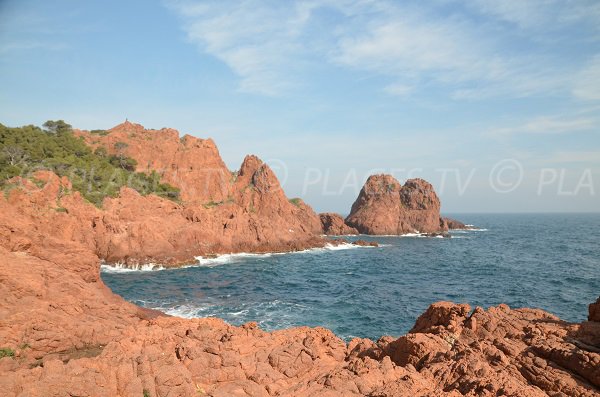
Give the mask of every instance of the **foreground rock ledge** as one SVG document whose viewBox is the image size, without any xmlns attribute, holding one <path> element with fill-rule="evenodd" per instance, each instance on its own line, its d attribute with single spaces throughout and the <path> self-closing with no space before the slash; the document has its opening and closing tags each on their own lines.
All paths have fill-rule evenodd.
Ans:
<svg viewBox="0 0 600 397">
<path fill-rule="evenodd" d="M 10 348 L 15 356 L 0 358 L 0 388 L 3 396 L 356 396 L 597 396 L 600 392 L 600 322 L 590 321 L 579 324 L 569 324 L 541 310 L 525 309 L 512 310 L 503 304 L 486 310 L 445 302 L 434 303 L 417 321 L 410 333 L 399 338 L 383 337 L 377 342 L 365 339 L 356 339 L 346 344 L 327 329 L 303 327 L 264 333 L 253 322 L 237 328 L 217 319 L 178 319 L 136 307 L 110 292 L 99 277 L 98 258 L 89 251 L 69 242 L 54 241 L 46 246 L 10 249 L 0 246 L 0 348 Z M 590 306 L 590 320 L 597 320 L 599 302 Z"/>
</svg>

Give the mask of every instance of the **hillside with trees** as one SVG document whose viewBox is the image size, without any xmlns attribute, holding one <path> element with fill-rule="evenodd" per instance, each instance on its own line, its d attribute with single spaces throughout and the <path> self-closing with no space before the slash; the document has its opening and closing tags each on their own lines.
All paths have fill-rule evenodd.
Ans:
<svg viewBox="0 0 600 397">
<path fill-rule="evenodd" d="M 73 135 L 71 126 L 62 120 L 45 122 L 42 128 L 31 125 L 15 128 L 8 127 L 0 124 L 0 188 L 6 192 L 11 186 L 10 179 L 17 176 L 31 179 L 34 172 L 41 169 L 51 170 L 60 176 L 66 176 L 71 180 L 74 190 L 79 191 L 87 200 L 100 207 L 105 197 L 116 197 L 121 187 L 128 186 L 143 195 L 152 194 L 178 201 L 179 189 L 160 182 L 160 175 L 153 171 L 148 174 L 135 172 L 136 161 L 119 153 L 110 156 L 105 148 L 98 148 L 94 151 L 84 143 L 82 139 Z"/>
</svg>

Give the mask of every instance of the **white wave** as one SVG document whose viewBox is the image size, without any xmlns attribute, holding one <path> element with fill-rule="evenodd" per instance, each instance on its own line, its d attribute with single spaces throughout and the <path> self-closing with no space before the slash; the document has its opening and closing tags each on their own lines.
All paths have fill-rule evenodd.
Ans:
<svg viewBox="0 0 600 397">
<path fill-rule="evenodd" d="M 401 237 L 427 237 L 426 233 L 414 232 L 413 233 L 397 234 L 377 235 L 372 235 L 362 234 L 358 236 L 377 237 L 392 237 L 396 238 Z"/>
<path fill-rule="evenodd" d="M 166 269 L 162 265 L 153 263 L 137 265 L 127 265 L 122 263 L 110 264 L 103 263 L 100 267 L 101 271 L 105 273 L 121 273 L 134 272 L 157 271 Z"/>
<path fill-rule="evenodd" d="M 161 308 L 159 307 L 154 309 L 162 311 L 166 314 L 177 317 L 184 318 L 194 318 L 201 317 L 202 312 L 208 308 L 199 306 L 192 305 L 179 305 L 174 307 L 168 308 Z"/>
<path fill-rule="evenodd" d="M 280 322 L 290 315 L 299 311 L 306 310 L 306 306 L 297 303 L 285 302 L 276 299 L 276 300 L 266 302 L 244 303 L 236 307 L 226 310 L 219 304 L 186 303 L 168 307 L 152 307 L 169 315 L 184 318 L 193 318 L 216 317 L 226 320 L 234 318 L 249 316 L 248 320 L 252 320 L 252 317 L 262 318 L 259 323 L 274 321 Z"/>
<path fill-rule="evenodd" d="M 324 246 L 325 251 L 326 250 L 333 251 L 349 249 L 361 248 L 362 246 L 356 244 L 346 243 L 342 243 L 337 245 L 329 243 Z"/>
<path fill-rule="evenodd" d="M 248 253 L 244 252 L 240 253 L 236 253 L 222 254 L 207 258 L 200 256 L 196 256 L 197 264 L 195 265 L 191 265 L 188 267 L 200 266 L 211 267 L 225 264 L 241 262 L 247 259 L 258 258 L 258 259 L 271 257 L 277 255 L 288 255 L 299 254 L 316 253 L 330 251 L 334 251 L 358 248 L 369 248 L 369 246 L 361 246 L 350 243 L 346 243 L 336 244 L 328 243 L 323 247 L 310 248 L 305 250 L 285 252 L 263 253 Z"/>
<path fill-rule="evenodd" d="M 209 267 L 224 264 L 238 262 L 244 259 L 253 258 L 266 258 L 271 257 L 274 253 L 247 253 L 243 252 L 241 253 L 237 253 L 223 254 L 212 257 L 207 258 L 200 256 L 196 256 L 197 264 L 192 266 L 205 266 Z"/>
</svg>

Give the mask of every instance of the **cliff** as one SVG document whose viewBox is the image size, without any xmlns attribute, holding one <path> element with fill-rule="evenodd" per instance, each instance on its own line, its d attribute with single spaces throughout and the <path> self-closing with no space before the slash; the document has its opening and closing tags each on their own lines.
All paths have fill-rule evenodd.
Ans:
<svg viewBox="0 0 600 397">
<path fill-rule="evenodd" d="M 0 201 L 0 208 L 6 218 L 5 223 L 23 230 L 22 238 L 27 239 L 27 229 L 34 229 L 67 241 L 79 243 L 104 260 L 134 265 L 159 262 L 168 266 L 194 261 L 196 256 L 233 252 L 273 252 L 290 251 L 322 246 L 328 241 L 318 236 L 320 229 L 317 215 L 307 206 L 297 206 L 289 203 L 271 170 L 255 156 L 248 156 L 244 162 L 232 190 L 233 198 L 229 201 L 207 205 L 179 204 L 153 195 L 143 196 L 130 188 L 122 188 L 118 197 L 105 199 L 101 210 L 85 201 L 78 192 L 73 192 L 69 180 L 47 171 L 39 171 L 33 176 L 38 185 L 20 177 L 12 180 L 12 189 L 5 200 Z M 18 222 L 11 217 L 16 211 L 22 215 Z M 5 237 L 10 240 L 15 236 L 10 234 Z"/>
<path fill-rule="evenodd" d="M 440 216 L 440 202 L 431 184 L 422 179 L 410 179 L 403 185 L 390 175 L 374 175 L 369 177 L 352 206 L 350 214 L 346 219 L 346 224 L 364 234 L 379 235 L 399 235 L 409 233 L 439 233 L 446 232 L 449 228 Z"/>
<path fill-rule="evenodd" d="M 143 172 L 156 171 L 161 177 L 162 181 L 179 188 L 182 200 L 186 202 L 194 202 L 201 203 L 226 201 L 231 193 L 233 173 L 229 171 L 221 158 L 213 139 L 201 139 L 188 135 L 181 137 L 176 129 L 166 128 L 158 130 L 146 129 L 141 125 L 126 121 L 106 131 L 94 132 L 79 130 L 75 130 L 75 135 L 83 138 L 88 145 L 94 148 L 103 147 L 109 154 L 121 154 L 136 160 L 136 171 Z"/>
<path fill-rule="evenodd" d="M 9 186 L 22 188 L 12 190 L 7 202 L 27 215 L 29 226 L 41 222 L 47 233 L 61 236 L 64 240 L 81 242 L 103 260 L 134 265 L 158 261 L 169 266 L 194 261 L 195 256 L 233 252 L 271 252 L 290 251 L 322 246 L 328 241 L 320 237 L 322 233 L 319 216 L 300 199 L 289 201 L 273 171 L 256 156 L 246 156 L 238 172 L 230 172 L 225 166 L 213 141 L 200 139 L 186 135 L 180 138 L 178 132 L 172 129 L 148 130 L 138 124 L 126 122 L 106 131 L 89 131 L 75 130 L 74 134 L 80 137 L 96 151 L 101 150 L 111 155 L 134 160 L 136 171 L 147 173 L 157 172 L 162 182 L 179 188 L 181 201 L 175 202 L 152 195 L 143 196 L 129 187 L 122 187 L 117 197 L 104 199 L 99 209 L 85 201 L 66 178 L 59 178 L 51 172 L 41 171 L 34 175 L 37 185 L 19 177 L 13 179 Z"/>
</svg>

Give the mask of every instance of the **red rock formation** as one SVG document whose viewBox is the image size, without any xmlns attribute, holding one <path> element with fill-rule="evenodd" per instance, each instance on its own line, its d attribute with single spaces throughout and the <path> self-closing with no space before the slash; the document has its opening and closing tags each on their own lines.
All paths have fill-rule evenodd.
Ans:
<svg viewBox="0 0 600 397">
<path fill-rule="evenodd" d="M 344 220 L 339 214 L 333 213 L 321 213 L 319 216 L 321 221 L 322 233 L 326 235 L 355 235 L 359 233 L 356 229 L 346 225 Z"/>
<path fill-rule="evenodd" d="M 179 188 L 182 200 L 197 203 L 218 202 L 226 200 L 231 192 L 231 183 L 233 176 L 222 160 L 213 139 L 200 139 L 186 134 L 180 138 L 177 130 L 166 128 L 158 130 L 147 130 L 142 125 L 126 122 L 109 129 L 105 135 L 75 129 L 75 134 L 84 138 L 87 144 L 94 148 L 103 147 L 111 154 L 121 153 L 137 161 L 137 171 L 142 172 L 156 171 L 161 175 L 162 181 Z"/>
<path fill-rule="evenodd" d="M 29 228 L 43 230 L 49 235 L 57 236 L 62 240 L 80 243 L 108 262 L 120 262 L 133 265 L 158 262 L 164 265 L 177 265 L 194 261 L 196 256 L 202 255 L 235 252 L 277 252 L 298 250 L 326 245 L 327 241 L 321 238 L 317 215 L 306 205 L 296 206 L 288 201 L 270 168 L 254 156 L 249 156 L 244 162 L 237 179 L 232 188 L 233 199 L 208 205 L 180 204 L 151 195 L 143 196 L 130 188 L 122 188 L 119 197 L 105 199 L 103 208 L 99 209 L 88 203 L 76 192 L 72 192 L 70 182 L 65 178 L 60 179 L 52 173 L 40 170 L 34 177 L 46 184 L 41 188 L 19 177 L 12 182 L 22 185 L 23 189 L 12 189 L 7 201 L 0 201 L 0 209 L 7 214 L 18 212 L 24 215 L 23 231 Z"/>
<path fill-rule="evenodd" d="M 42 228 L 30 227 L 28 214 L 1 211 L 0 216 L 0 329 L 1 348 L 12 350 L 15 356 L 0 358 L 0 386 L 3 396 L 59 396 L 63 395 L 116 396 L 327 396 L 443 396 L 562 396 L 589 397 L 598 395 L 600 386 L 600 354 L 597 348 L 581 341 L 583 325 L 596 323 L 570 324 L 539 310 L 524 309 L 512 310 L 503 305 L 487 310 L 444 302 L 432 305 L 417 321 L 410 333 L 397 339 L 385 336 L 375 343 L 367 339 L 354 339 L 348 345 L 326 329 L 302 327 L 268 333 L 257 328 L 256 322 L 235 328 L 218 319 L 178 319 L 135 307 L 109 292 L 98 276 L 98 258 L 83 244 L 49 234 Z M 587 328 L 584 334 L 599 337 L 600 331 Z"/>
<path fill-rule="evenodd" d="M 448 230 L 468 230 L 473 228 L 457 220 L 451 218 L 445 217 L 441 220 L 445 223 Z"/>
<path fill-rule="evenodd" d="M 369 177 L 352 207 L 350 215 L 345 219 L 348 225 L 357 229 L 360 233 L 376 235 L 397 235 L 409 233 L 439 233 L 447 231 L 447 226 L 440 217 L 440 202 L 431 184 L 421 179 L 409 179 L 403 187 L 396 179 L 389 175 L 374 175 Z"/>
</svg>

